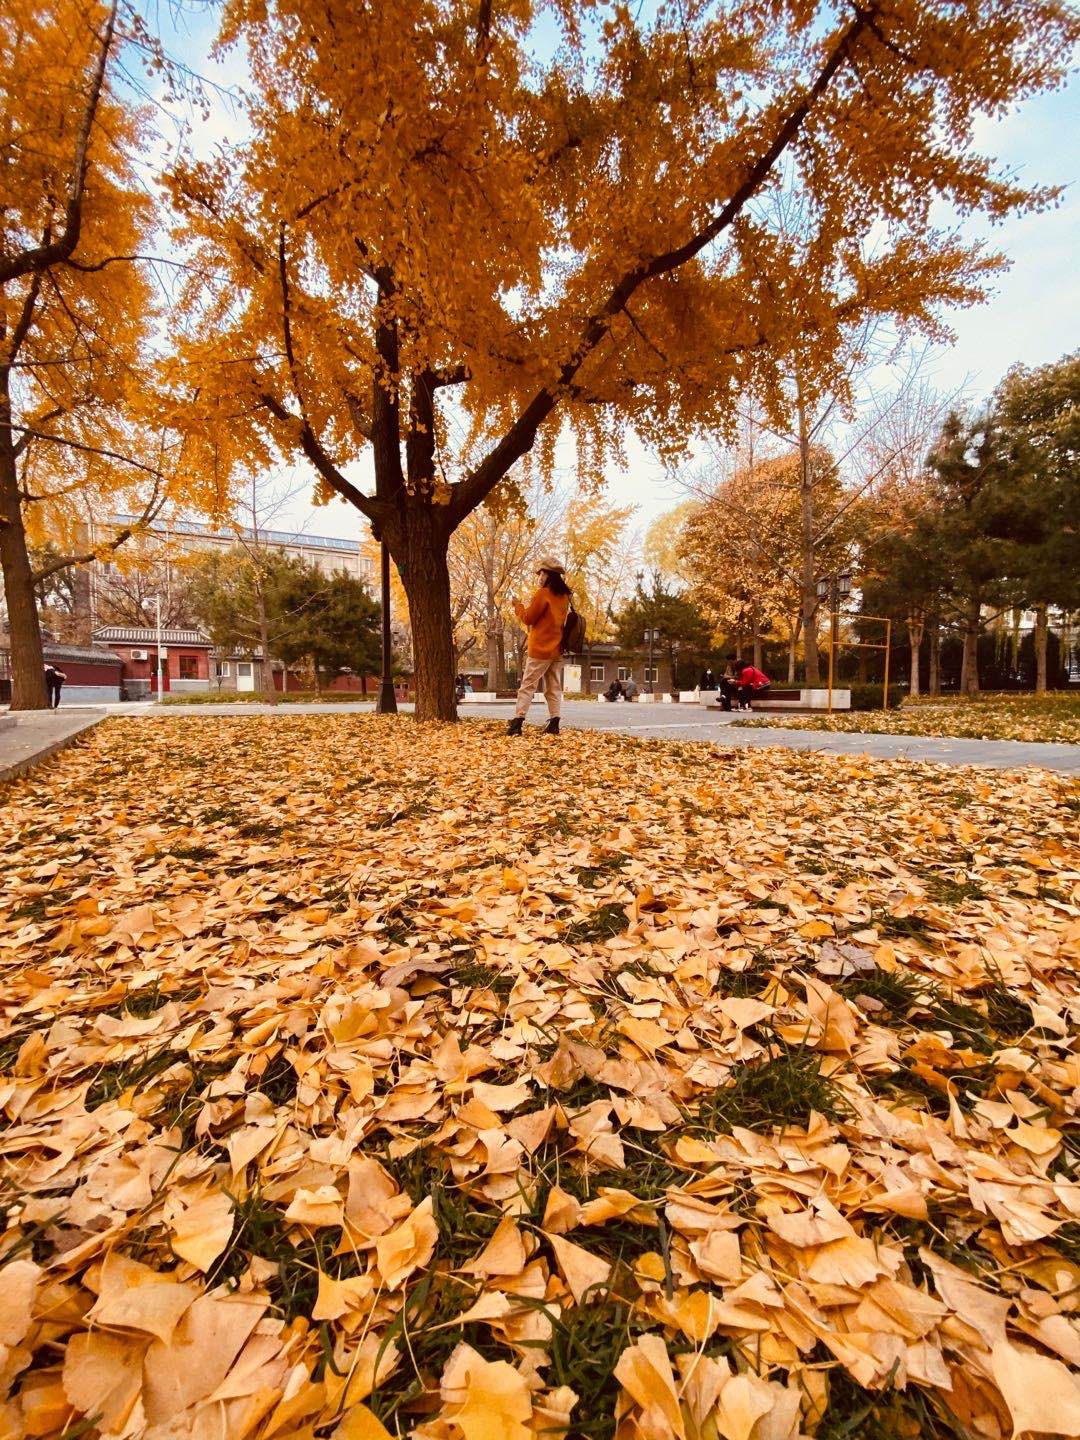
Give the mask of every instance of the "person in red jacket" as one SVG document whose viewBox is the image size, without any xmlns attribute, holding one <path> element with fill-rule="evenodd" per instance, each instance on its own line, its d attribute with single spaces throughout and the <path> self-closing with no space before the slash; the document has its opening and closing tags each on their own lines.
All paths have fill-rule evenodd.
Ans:
<svg viewBox="0 0 1080 1440">
<path fill-rule="evenodd" d="M 771 683 L 769 677 L 750 663 L 732 658 L 732 665 L 738 689 L 737 691 L 740 708 L 753 709 L 752 701 L 754 697 L 763 698 L 768 692 Z"/>
</svg>

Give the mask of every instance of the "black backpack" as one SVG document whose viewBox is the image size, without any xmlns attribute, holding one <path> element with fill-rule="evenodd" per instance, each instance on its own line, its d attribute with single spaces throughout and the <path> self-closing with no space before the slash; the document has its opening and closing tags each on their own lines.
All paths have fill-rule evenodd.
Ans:
<svg viewBox="0 0 1080 1440">
<path fill-rule="evenodd" d="M 584 647 L 586 639 L 586 628 L 584 620 L 576 610 L 571 597 L 566 618 L 563 625 L 561 641 L 561 653 L 566 654 L 580 654 Z"/>
</svg>

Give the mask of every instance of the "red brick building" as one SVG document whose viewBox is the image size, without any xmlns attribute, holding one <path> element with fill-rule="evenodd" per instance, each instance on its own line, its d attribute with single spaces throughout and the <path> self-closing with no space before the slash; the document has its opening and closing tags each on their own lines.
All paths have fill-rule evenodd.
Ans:
<svg viewBox="0 0 1080 1440">
<path fill-rule="evenodd" d="M 95 631 L 95 641 L 105 643 L 122 661 L 125 699 L 145 698 L 157 692 L 158 635 L 153 627 L 105 626 Z M 212 688 L 211 641 L 202 632 L 192 629 L 166 629 L 161 632 L 163 687 L 164 693 L 189 691 L 206 692 Z"/>
</svg>

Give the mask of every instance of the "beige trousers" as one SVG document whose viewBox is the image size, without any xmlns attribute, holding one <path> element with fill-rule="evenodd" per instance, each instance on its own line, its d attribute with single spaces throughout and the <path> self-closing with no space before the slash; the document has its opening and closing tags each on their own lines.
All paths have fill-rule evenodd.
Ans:
<svg viewBox="0 0 1080 1440">
<path fill-rule="evenodd" d="M 542 686 L 550 718 L 560 717 L 562 695 L 563 658 L 559 656 L 552 659 L 537 659 L 527 656 L 523 677 L 518 693 L 515 716 L 524 717 L 537 690 Z"/>
</svg>

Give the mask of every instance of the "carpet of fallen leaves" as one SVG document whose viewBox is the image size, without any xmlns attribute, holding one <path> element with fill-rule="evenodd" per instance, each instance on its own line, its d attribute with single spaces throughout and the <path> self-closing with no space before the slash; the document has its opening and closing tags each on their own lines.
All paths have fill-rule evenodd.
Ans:
<svg viewBox="0 0 1080 1440">
<path fill-rule="evenodd" d="M 1046 695 L 989 693 L 975 696 L 926 697 L 915 700 L 905 699 L 901 706 L 888 712 L 879 710 L 828 715 L 785 715 L 779 712 L 757 719 L 732 722 L 744 728 L 783 726 L 789 728 L 866 733 L 908 734 L 922 736 L 1043 742 L 1080 743 L 1080 692 L 1053 692 Z"/>
<path fill-rule="evenodd" d="M 0 801 L 0 1177 L 0 1435 L 279 1440 L 525 1440 L 536 1435 L 681 1440 L 1080 1434 L 1080 1049 L 1078 788 L 1046 772 L 993 773 L 779 751 L 736 752 L 593 733 L 508 741 L 488 722 L 419 730 L 409 719 L 243 717 L 111 721 Z"/>
</svg>

